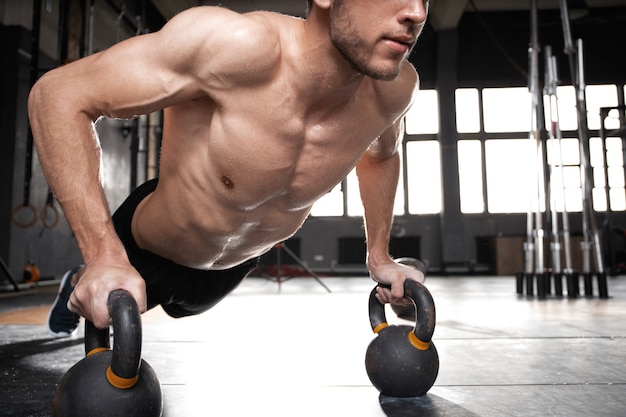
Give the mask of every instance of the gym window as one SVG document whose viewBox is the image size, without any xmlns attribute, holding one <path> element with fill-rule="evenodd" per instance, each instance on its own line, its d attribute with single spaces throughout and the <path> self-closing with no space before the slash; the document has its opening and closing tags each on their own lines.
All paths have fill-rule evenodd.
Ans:
<svg viewBox="0 0 626 417">
<path fill-rule="evenodd" d="M 534 147 L 528 138 L 531 104 L 527 87 L 512 88 L 458 89 L 456 95 L 457 128 L 459 133 L 458 154 L 461 212 L 466 213 L 526 213 L 533 196 L 537 194 Z M 598 131 L 601 125 L 600 108 L 618 105 L 617 87 L 613 85 L 593 85 L 586 88 L 587 121 L 590 132 L 590 160 L 594 178 L 592 193 L 594 210 L 605 211 L 609 203 L 612 210 L 626 210 L 626 189 L 624 183 L 624 152 L 621 138 L 607 138 L 605 150 Z M 579 143 L 577 135 L 577 119 L 575 89 L 571 86 L 562 86 L 557 89 L 560 128 L 562 132 L 562 153 L 548 141 L 547 148 L 547 162 L 555 164 L 557 169 L 550 176 L 556 188 L 555 203 L 558 210 L 582 211 L 582 196 Z M 610 114 L 605 123 L 607 130 L 619 128 L 619 118 Z M 544 100 L 544 106 L 550 106 L 549 100 Z M 546 117 L 546 130 L 551 126 Z"/>
<path fill-rule="evenodd" d="M 460 203 L 462 213 L 482 213 L 485 211 L 483 178 L 482 143 L 478 140 L 460 140 L 457 144 L 459 171 Z"/>
<path fill-rule="evenodd" d="M 526 87 L 509 88 L 464 88 L 456 90 L 456 120 L 458 135 L 459 199 L 461 213 L 526 213 L 537 192 L 534 147 L 528 138 L 531 108 L 530 95 Z M 439 126 L 438 95 L 436 90 L 420 90 L 406 117 L 406 135 L 402 150 L 403 166 L 394 209 L 394 215 L 412 214 L 416 215 L 441 213 L 442 202 L 441 149 L 438 140 Z M 626 210 L 626 190 L 624 172 L 624 151 L 621 137 L 607 137 L 605 150 L 598 130 L 602 124 L 598 109 L 618 105 L 617 87 L 613 85 L 589 85 L 586 89 L 590 155 L 590 161 L 593 174 L 593 208 L 598 211 L 612 210 L 619 211 Z M 558 210 L 577 212 L 582 210 L 582 190 L 575 90 L 572 86 L 557 87 L 559 123 L 562 134 L 562 149 L 554 148 L 549 141 L 545 150 L 547 162 L 557 165 L 553 173 L 546 172 L 557 189 L 554 202 Z M 363 212 L 355 172 L 352 172 L 344 181 L 313 206 L 312 216 L 361 216 Z M 619 115 L 609 114 L 605 121 L 607 130 L 620 128 Z M 546 116 L 546 130 L 551 126 Z M 551 104 L 544 99 L 544 108 Z"/>
<path fill-rule="evenodd" d="M 439 102 L 438 91 L 434 90 L 421 90 L 417 92 L 412 106 L 406 116 L 406 131 L 404 147 L 406 155 L 406 167 L 403 173 L 406 178 L 406 213 L 414 215 L 439 214 L 442 209 L 442 198 L 441 149 L 437 136 L 440 128 L 439 113 Z"/>
</svg>

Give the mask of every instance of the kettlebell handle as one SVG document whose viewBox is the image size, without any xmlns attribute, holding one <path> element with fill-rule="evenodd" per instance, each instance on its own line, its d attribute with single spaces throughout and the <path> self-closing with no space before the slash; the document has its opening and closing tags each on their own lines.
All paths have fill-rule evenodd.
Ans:
<svg viewBox="0 0 626 417">
<path fill-rule="evenodd" d="M 404 282 L 404 295 L 412 301 L 416 310 L 416 323 L 411 337 L 413 345 L 421 350 L 427 350 L 434 332 L 436 317 L 434 301 L 432 296 L 428 289 L 422 284 L 416 281 L 407 278 Z M 369 314 L 371 327 L 375 334 L 388 326 L 385 311 L 385 305 L 380 302 L 376 297 L 376 290 L 378 286 L 388 288 L 391 286 L 380 284 L 370 292 L 369 305 Z"/>
<path fill-rule="evenodd" d="M 110 383 L 119 388 L 129 388 L 136 384 L 141 360 L 142 334 L 141 317 L 137 303 L 130 293 L 125 290 L 119 289 L 110 293 L 107 306 L 111 317 L 114 337 L 113 351 L 110 368 L 106 375 Z M 104 329 L 97 329 L 90 320 L 85 322 L 85 351 L 87 356 L 110 349 L 110 331 L 108 327 Z"/>
</svg>

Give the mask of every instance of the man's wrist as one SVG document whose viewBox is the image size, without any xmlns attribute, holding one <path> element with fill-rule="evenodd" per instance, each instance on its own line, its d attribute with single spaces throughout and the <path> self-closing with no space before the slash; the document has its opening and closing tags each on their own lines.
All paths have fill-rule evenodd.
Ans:
<svg viewBox="0 0 626 417">
<path fill-rule="evenodd" d="M 127 259 L 127 254 L 124 246 L 115 232 L 104 232 L 99 234 L 99 236 L 91 236 L 88 238 L 79 240 L 79 246 L 85 262 L 88 263 L 95 259 L 110 258 Z"/>
<path fill-rule="evenodd" d="M 368 269 L 372 269 L 384 264 L 394 261 L 391 256 L 386 250 L 384 251 L 369 252 L 367 257 L 366 264 Z"/>
</svg>

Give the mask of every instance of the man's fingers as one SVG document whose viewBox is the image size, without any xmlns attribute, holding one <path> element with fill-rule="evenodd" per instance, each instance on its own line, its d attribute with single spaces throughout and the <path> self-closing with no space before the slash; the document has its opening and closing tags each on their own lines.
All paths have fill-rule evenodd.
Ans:
<svg viewBox="0 0 626 417">
<path fill-rule="evenodd" d="M 379 286 L 377 290 L 376 297 L 381 303 L 406 304 L 411 304 L 410 300 L 404 298 L 403 287 L 401 287 L 401 291 L 399 296 L 391 290 L 387 288 L 384 288 Z"/>
<path fill-rule="evenodd" d="M 67 306 L 68 310 L 69 310 L 73 313 L 78 314 L 80 314 L 72 301 L 70 296 L 69 300 L 68 298 Z"/>
<path fill-rule="evenodd" d="M 381 284 L 378 287 L 376 297 L 382 303 L 388 303 L 404 305 L 413 303 L 410 300 L 404 297 L 404 282 L 408 279 L 423 283 L 425 279 L 425 275 L 419 270 L 414 267 L 399 263 L 393 263 L 377 270 L 373 278 Z"/>
<path fill-rule="evenodd" d="M 391 297 L 397 301 L 401 300 L 404 296 L 404 279 L 400 280 L 396 280 L 392 285 L 391 292 Z"/>
<path fill-rule="evenodd" d="M 104 309 L 98 309 L 94 308 L 90 309 L 84 307 L 76 296 L 72 293 L 69 298 L 67 306 L 70 311 L 83 317 L 93 323 L 96 328 L 103 329 L 111 325 L 111 319 L 106 302 L 104 303 L 92 302 L 92 306 L 104 305 Z"/>
<path fill-rule="evenodd" d="M 92 316 L 90 321 L 94 324 L 95 327 L 99 329 L 103 329 L 108 327 L 112 324 L 110 315 L 107 308 L 105 303 L 105 310 L 99 309 L 91 309 Z"/>
<path fill-rule="evenodd" d="M 136 285 L 134 291 L 130 291 L 138 305 L 141 315 L 147 311 L 147 303 L 146 286 L 144 280 L 136 281 Z"/>
</svg>

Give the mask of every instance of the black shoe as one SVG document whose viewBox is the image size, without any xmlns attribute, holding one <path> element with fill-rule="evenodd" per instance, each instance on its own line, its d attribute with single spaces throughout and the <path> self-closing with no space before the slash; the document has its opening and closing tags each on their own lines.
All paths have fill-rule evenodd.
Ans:
<svg viewBox="0 0 626 417">
<path fill-rule="evenodd" d="M 48 330 L 55 337 L 60 338 L 69 337 L 76 333 L 80 320 L 80 316 L 70 311 L 67 307 L 68 300 L 73 290 L 72 282 L 72 278 L 82 267 L 81 265 L 66 272 L 61 281 L 60 288 L 56 298 L 48 315 Z"/>
</svg>

